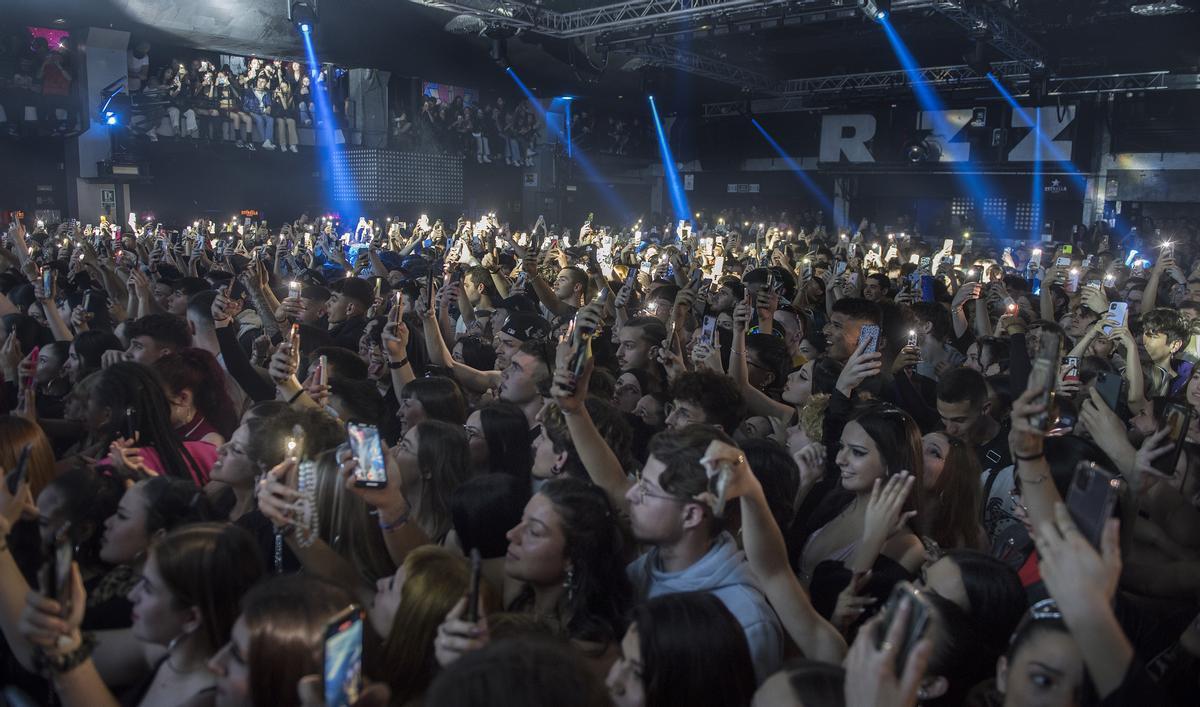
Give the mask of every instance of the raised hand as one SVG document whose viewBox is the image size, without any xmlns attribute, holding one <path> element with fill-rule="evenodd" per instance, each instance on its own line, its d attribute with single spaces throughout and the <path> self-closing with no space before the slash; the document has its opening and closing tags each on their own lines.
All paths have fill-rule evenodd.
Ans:
<svg viewBox="0 0 1200 707">
<path fill-rule="evenodd" d="M 864 538 L 878 542 L 882 542 L 903 530 L 910 519 L 916 515 L 915 511 L 904 512 L 904 505 L 914 486 L 915 476 L 906 470 L 902 470 L 888 479 L 885 485 L 882 479 L 876 479 L 868 501 L 864 521 Z"/>
<path fill-rule="evenodd" d="M 434 642 L 435 656 L 439 665 L 445 668 L 466 653 L 480 649 L 487 645 L 490 639 L 485 606 L 479 606 L 480 620 L 474 623 L 466 621 L 463 617 L 466 612 L 467 597 L 462 597 L 446 616 L 439 628 Z"/>
<path fill-rule="evenodd" d="M 854 390 L 868 378 L 878 374 L 882 368 L 882 354 L 877 351 L 869 353 L 865 352 L 868 341 L 864 339 L 858 343 L 856 348 L 847 361 L 835 385 L 836 389 L 849 398 Z"/>
</svg>

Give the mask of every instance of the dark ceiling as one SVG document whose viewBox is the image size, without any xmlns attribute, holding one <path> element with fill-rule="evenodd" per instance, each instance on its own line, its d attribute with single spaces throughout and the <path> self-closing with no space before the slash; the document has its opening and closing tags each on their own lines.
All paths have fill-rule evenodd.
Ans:
<svg viewBox="0 0 1200 707">
<path fill-rule="evenodd" d="M 706 38 L 671 32 L 667 26 L 607 36 L 601 42 L 613 42 L 606 68 L 598 75 L 572 69 L 567 63 L 573 53 L 580 64 L 578 43 L 525 34 L 509 40 L 508 56 L 519 75 L 544 95 L 568 93 L 611 100 L 640 101 L 641 76 L 624 68 L 639 44 L 669 42 L 782 79 L 899 68 L 882 30 L 874 23 L 856 16 L 817 24 L 779 27 Z M 319 47 L 323 58 L 346 66 L 370 66 L 412 76 L 482 88 L 509 88 L 507 77 L 488 57 L 489 39 L 450 34 L 442 28 L 455 15 L 401 0 L 326 0 L 320 4 Z M 285 0 L 0 0 L 6 18 L 47 26 L 61 16 L 71 27 L 100 26 L 124 29 L 161 44 L 174 44 L 236 53 L 293 56 L 301 54 L 300 43 L 285 18 Z M 1133 0 L 1008 0 L 1018 24 L 1075 74 L 1104 73 L 1154 69 L 1196 71 L 1200 61 L 1200 12 L 1166 17 L 1142 17 L 1128 12 Z M 923 66 L 960 64 L 972 45 L 964 30 L 931 10 L 894 12 L 893 23 Z M 740 87 L 670 71 L 664 78 L 678 106 L 741 96 Z M 562 12 L 608 4 L 612 0 L 542 0 L 542 7 Z M 793 8 L 837 4 L 837 0 L 798 0 Z M 759 18 L 782 17 L 779 7 L 761 11 Z M 989 60 L 1005 58 L 991 50 Z M 1184 4 L 1200 5 L 1196 0 L 1178 0 Z"/>
</svg>

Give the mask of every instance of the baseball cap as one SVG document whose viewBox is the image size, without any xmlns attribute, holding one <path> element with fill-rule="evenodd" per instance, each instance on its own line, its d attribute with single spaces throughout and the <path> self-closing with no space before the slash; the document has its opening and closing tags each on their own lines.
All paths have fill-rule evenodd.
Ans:
<svg viewBox="0 0 1200 707">
<path fill-rule="evenodd" d="M 550 324 L 540 316 L 524 312 L 511 312 L 501 327 L 500 331 L 523 342 L 548 337 L 550 330 Z"/>
</svg>

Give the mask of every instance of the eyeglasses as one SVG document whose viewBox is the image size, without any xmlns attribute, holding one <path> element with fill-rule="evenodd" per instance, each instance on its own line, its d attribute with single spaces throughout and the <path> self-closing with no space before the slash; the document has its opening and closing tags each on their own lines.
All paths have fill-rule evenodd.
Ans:
<svg viewBox="0 0 1200 707">
<path fill-rule="evenodd" d="M 638 499 L 639 503 L 644 503 L 647 498 L 656 498 L 664 500 L 683 503 L 683 499 L 675 496 L 663 493 L 656 493 L 652 491 L 653 487 L 639 472 L 635 486 L 638 493 Z"/>
</svg>

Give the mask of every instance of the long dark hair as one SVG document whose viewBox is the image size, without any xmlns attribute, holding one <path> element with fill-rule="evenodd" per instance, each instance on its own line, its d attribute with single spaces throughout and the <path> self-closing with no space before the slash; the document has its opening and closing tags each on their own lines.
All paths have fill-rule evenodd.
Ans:
<svg viewBox="0 0 1200 707">
<path fill-rule="evenodd" d="M 744 631 L 736 618 L 720 599 L 708 592 L 684 592 L 663 595 L 638 606 L 632 612 L 632 622 L 636 625 L 643 668 L 643 684 L 647 705 L 681 704 L 691 707 L 749 705 L 756 688 L 754 666 Z"/>
<path fill-rule="evenodd" d="M 431 531 L 435 540 L 440 540 L 452 527 L 451 496 L 459 484 L 472 476 L 474 471 L 470 463 L 469 446 L 463 426 L 437 420 L 426 420 L 417 425 L 418 443 L 417 457 L 421 475 L 426 479 L 424 486 L 422 512 L 425 529 Z"/>
<path fill-rule="evenodd" d="M 549 499 L 562 519 L 565 538 L 565 553 L 571 565 L 567 591 L 563 593 L 559 610 L 566 632 L 571 638 L 606 644 L 619 641 L 625 629 L 625 616 L 633 600 L 633 590 L 625 572 L 624 541 L 612 506 L 604 492 L 591 483 L 569 477 L 552 480 L 543 485 L 538 493 Z M 532 589 L 526 587 L 513 606 L 526 606 L 532 603 Z"/>
<path fill-rule="evenodd" d="M 400 399 L 415 399 L 420 402 L 428 419 L 442 421 L 460 425 L 464 424 L 467 416 L 465 400 L 459 386 L 452 379 L 440 376 L 433 376 L 426 378 L 417 378 L 407 383 L 400 391 Z"/>
<path fill-rule="evenodd" d="M 204 486 L 207 473 L 189 453 L 170 424 L 170 409 L 164 391 L 162 380 L 153 369 L 134 362 L 119 362 L 103 370 L 94 390 L 95 398 L 112 411 L 108 428 L 105 432 L 111 439 L 122 435 L 127 421 L 139 434 L 138 446 L 154 448 L 162 462 L 164 473 L 168 476 L 192 481 L 198 486 Z M 131 408 L 136 419 L 128 420 L 127 411 Z"/>
<path fill-rule="evenodd" d="M 1003 650 L 1026 610 L 1027 596 L 1018 574 L 1012 567 L 986 553 L 970 550 L 949 550 L 943 557 L 952 561 L 959 571 L 969 606 L 963 608 L 974 623 L 977 632 L 982 640 L 992 647 Z"/>
<path fill-rule="evenodd" d="M 154 363 L 154 368 L 162 377 L 168 389 L 176 396 L 186 389 L 191 391 L 196 408 L 218 431 L 226 439 L 231 437 L 238 424 L 233 402 L 226 390 L 224 372 L 212 354 L 200 348 L 186 348 L 177 352 L 165 355 Z"/>
<path fill-rule="evenodd" d="M 77 375 L 77 380 L 81 380 L 91 373 L 100 370 L 102 363 L 101 359 L 104 352 L 112 350 L 125 350 L 119 338 L 109 331 L 88 330 L 78 334 L 71 343 L 80 362 L 80 369 Z"/>
<path fill-rule="evenodd" d="M 351 597 L 338 587 L 304 575 L 288 575 L 273 578 L 259 584 L 246 593 L 241 603 L 241 616 L 247 628 L 249 651 L 245 658 L 248 667 L 250 692 L 253 704 L 277 707 L 294 707 L 300 705 L 296 685 L 304 675 L 321 672 L 325 632 L 328 623 L 352 603 Z"/>
<path fill-rule="evenodd" d="M 58 516 L 71 523 L 69 534 L 74 547 L 75 558 L 83 569 L 94 569 L 101 566 L 100 551 L 106 519 L 115 514 L 124 491 L 123 483 L 115 477 L 98 474 L 90 469 L 78 468 L 66 471 L 52 480 L 46 487 L 55 489 L 62 502 L 57 512 Z"/>
<path fill-rule="evenodd" d="M 927 512 L 920 524 L 922 534 L 932 538 L 943 548 L 977 547 L 981 535 L 980 500 L 981 490 L 980 481 L 982 470 L 975 452 L 959 439 L 944 434 L 948 442 L 948 449 L 942 471 L 928 497 Z"/>
<path fill-rule="evenodd" d="M 885 466 L 883 481 L 889 479 L 903 470 L 907 470 L 915 479 L 912 490 L 905 504 L 905 511 L 918 511 L 916 522 L 921 522 L 923 503 L 923 447 L 919 428 L 913 418 L 907 412 L 888 405 L 872 405 L 855 415 L 851 421 L 859 424 L 876 445 Z"/>
<path fill-rule="evenodd" d="M 533 462 L 532 447 L 532 440 L 528 421 L 521 409 L 513 403 L 505 401 L 498 401 L 480 408 L 480 423 L 488 450 L 488 463 L 490 472 L 507 474 L 529 482 Z"/>
</svg>

